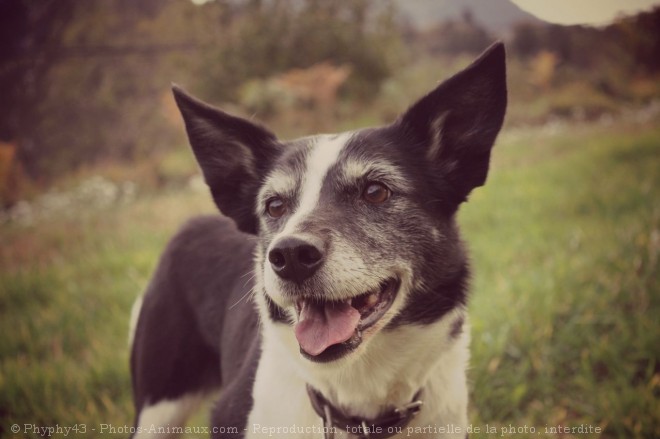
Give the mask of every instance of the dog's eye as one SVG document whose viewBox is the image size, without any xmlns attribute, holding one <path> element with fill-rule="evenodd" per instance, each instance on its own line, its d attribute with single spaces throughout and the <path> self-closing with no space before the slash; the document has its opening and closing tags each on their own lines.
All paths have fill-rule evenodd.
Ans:
<svg viewBox="0 0 660 439">
<path fill-rule="evenodd" d="M 266 203 L 266 210 L 269 216 L 273 218 L 279 218 L 284 215 L 286 210 L 286 206 L 284 202 L 281 198 L 275 197 L 270 199 Z"/>
<path fill-rule="evenodd" d="M 384 184 L 373 182 L 368 184 L 364 191 L 362 195 L 363 199 L 372 204 L 380 204 L 386 201 L 390 198 L 391 192 Z"/>
</svg>

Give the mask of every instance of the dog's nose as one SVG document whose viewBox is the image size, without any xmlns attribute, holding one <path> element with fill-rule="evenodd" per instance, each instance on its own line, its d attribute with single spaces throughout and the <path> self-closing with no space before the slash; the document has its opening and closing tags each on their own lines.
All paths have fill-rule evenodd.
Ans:
<svg viewBox="0 0 660 439">
<path fill-rule="evenodd" d="M 323 250 L 321 246 L 306 240 L 294 237 L 285 237 L 276 243 L 276 244 L 270 251 L 268 255 L 268 259 L 273 269 L 282 279 L 289 280 L 300 283 L 314 274 L 322 264 L 324 257 Z"/>
</svg>

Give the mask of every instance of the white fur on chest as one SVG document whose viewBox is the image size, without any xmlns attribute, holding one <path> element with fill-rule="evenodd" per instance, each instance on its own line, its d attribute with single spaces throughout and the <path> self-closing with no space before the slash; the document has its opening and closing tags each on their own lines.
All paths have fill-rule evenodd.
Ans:
<svg viewBox="0 0 660 439">
<path fill-rule="evenodd" d="M 457 309 L 431 325 L 403 327 L 374 337 L 367 350 L 340 361 L 327 364 L 316 364 L 302 358 L 291 327 L 266 321 L 262 327 L 263 349 L 253 390 L 253 407 L 248 420 L 246 437 L 323 438 L 321 420 L 313 410 L 306 391 L 306 385 L 310 384 L 335 404 L 352 414 L 370 418 L 376 416 L 385 403 L 401 405 L 410 401 L 419 389 L 424 389 L 421 398 L 424 403 L 422 410 L 397 437 L 434 438 L 464 438 L 467 425 L 467 389 L 465 372 L 468 360 L 469 329 L 466 321 L 462 333 L 456 338 L 450 337 L 452 323 L 459 317 L 465 318 L 463 309 Z M 338 430 L 336 438 L 351 437 Z"/>
<path fill-rule="evenodd" d="M 322 434 L 314 434 L 314 427 L 320 432 L 323 425 L 321 420 L 316 414 L 311 406 L 307 395 L 305 382 L 297 371 L 291 369 L 295 366 L 290 358 L 291 352 L 285 352 L 284 346 L 278 346 L 278 341 L 264 334 L 262 354 L 257 372 L 253 390 L 253 407 L 248 419 L 246 438 L 264 437 L 287 438 L 323 438 Z M 291 427 L 312 428 L 311 432 L 291 433 Z"/>
</svg>

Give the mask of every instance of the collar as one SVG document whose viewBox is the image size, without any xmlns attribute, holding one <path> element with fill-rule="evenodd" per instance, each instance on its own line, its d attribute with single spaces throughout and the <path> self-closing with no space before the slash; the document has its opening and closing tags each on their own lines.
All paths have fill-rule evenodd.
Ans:
<svg viewBox="0 0 660 439">
<path fill-rule="evenodd" d="M 410 421 L 421 409 L 423 402 L 419 398 L 422 393 L 421 389 L 416 393 L 411 402 L 400 407 L 393 407 L 374 419 L 366 419 L 349 415 L 334 406 L 317 390 L 307 384 L 307 390 L 311 404 L 315 411 L 323 419 L 325 439 L 333 439 L 335 430 L 340 429 L 356 435 L 362 439 L 384 439 L 396 435 L 399 429 L 407 425 Z"/>
</svg>

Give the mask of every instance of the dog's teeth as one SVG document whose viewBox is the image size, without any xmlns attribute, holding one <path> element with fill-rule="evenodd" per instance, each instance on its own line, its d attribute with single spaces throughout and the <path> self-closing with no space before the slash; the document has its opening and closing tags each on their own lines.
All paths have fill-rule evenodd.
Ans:
<svg viewBox="0 0 660 439">
<path fill-rule="evenodd" d="M 378 302 L 378 294 L 376 293 L 372 293 L 367 297 L 366 301 L 366 305 L 370 307 L 374 305 Z"/>
</svg>

